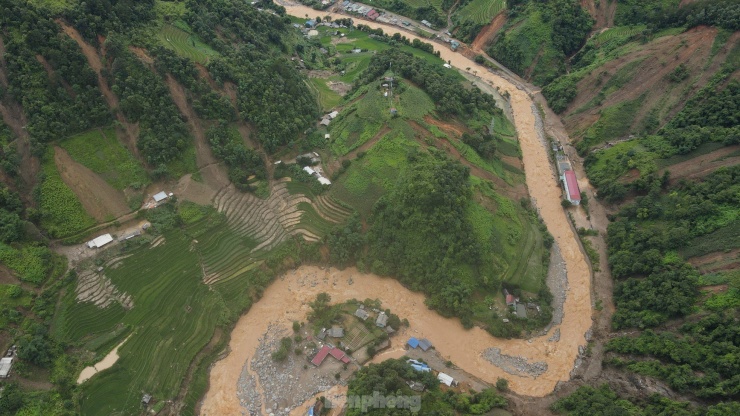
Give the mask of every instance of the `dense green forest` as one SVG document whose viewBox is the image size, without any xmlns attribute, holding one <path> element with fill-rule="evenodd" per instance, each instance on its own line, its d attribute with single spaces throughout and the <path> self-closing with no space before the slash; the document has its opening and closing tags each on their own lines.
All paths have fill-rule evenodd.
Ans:
<svg viewBox="0 0 740 416">
<path fill-rule="evenodd" d="M 640 416 L 663 415 L 688 416 L 727 416 L 737 414 L 740 410 L 740 403 L 736 402 L 719 403 L 711 406 L 707 409 L 700 409 L 685 401 L 675 401 L 654 393 L 644 400 L 638 400 L 620 396 L 605 384 L 598 387 L 588 386 L 581 387 L 574 393 L 568 397 L 558 401 L 551 407 L 556 413 L 574 416 L 607 415 L 629 415 Z"/>
</svg>

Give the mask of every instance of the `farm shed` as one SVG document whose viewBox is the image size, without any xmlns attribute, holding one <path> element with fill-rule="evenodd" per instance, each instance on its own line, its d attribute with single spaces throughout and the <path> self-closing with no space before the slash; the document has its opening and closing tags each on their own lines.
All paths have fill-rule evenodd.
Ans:
<svg viewBox="0 0 740 416">
<path fill-rule="evenodd" d="M 13 361 L 13 357 L 2 357 L 4 358 L 0 358 L 0 378 L 8 378 L 11 370 Z"/>
<path fill-rule="evenodd" d="M 331 120 L 329 118 L 325 118 L 319 123 L 322 125 L 327 126 L 329 125 Z"/>
<path fill-rule="evenodd" d="M 321 364 L 325 359 L 331 350 L 330 346 L 324 345 L 316 355 L 311 361 L 312 364 L 316 366 L 320 366 Z"/>
<path fill-rule="evenodd" d="M 414 337 L 412 337 L 407 341 L 407 345 L 411 347 L 412 348 L 417 348 L 419 345 L 419 340 Z"/>
<path fill-rule="evenodd" d="M 90 248 L 98 248 L 103 246 L 113 241 L 113 237 L 109 234 L 105 234 L 100 236 L 99 236 L 94 239 L 87 242 L 87 246 Z"/>
<path fill-rule="evenodd" d="M 329 119 L 330 118 L 333 119 L 337 117 L 339 113 L 337 112 L 339 111 L 333 111 L 328 114 Z"/>
<path fill-rule="evenodd" d="M 331 185 L 331 181 L 328 179 L 322 176 L 320 176 L 319 178 L 318 176 L 318 181 L 323 185 Z"/>
<path fill-rule="evenodd" d="M 571 170 L 566 170 L 563 175 L 563 182 L 565 187 L 566 195 L 567 199 L 574 205 L 579 205 L 581 199 L 578 184 L 576 179 L 575 172 Z"/>
<path fill-rule="evenodd" d="M 314 175 L 315 173 L 315 172 L 311 167 L 307 166 L 306 165 L 303 169 L 304 171 L 310 175 Z"/>
<path fill-rule="evenodd" d="M 432 347 L 432 344 L 428 339 L 424 338 L 420 340 L 419 341 L 419 347 L 424 351 L 426 351 Z"/>
<path fill-rule="evenodd" d="M 316 26 L 316 21 L 311 19 L 312 20 L 307 20 L 305 23 L 305 27 L 310 28 L 312 28 Z"/>
<path fill-rule="evenodd" d="M 450 387 L 457 384 L 452 377 L 444 373 L 440 372 L 437 377 L 440 382 Z"/>
</svg>

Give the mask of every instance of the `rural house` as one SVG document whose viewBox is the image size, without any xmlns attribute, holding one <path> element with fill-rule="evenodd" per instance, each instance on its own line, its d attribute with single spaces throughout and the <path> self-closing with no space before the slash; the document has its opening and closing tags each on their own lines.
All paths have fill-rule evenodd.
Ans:
<svg viewBox="0 0 740 416">
<path fill-rule="evenodd" d="M 562 178 L 565 190 L 566 197 L 568 201 L 575 205 L 579 205 L 581 200 L 580 192 L 574 171 L 570 170 L 566 170 L 563 175 Z"/>
<path fill-rule="evenodd" d="M 376 325 L 381 328 L 384 328 L 387 324 L 388 319 L 388 315 L 384 314 L 386 313 L 381 311 L 376 320 Z"/>
</svg>

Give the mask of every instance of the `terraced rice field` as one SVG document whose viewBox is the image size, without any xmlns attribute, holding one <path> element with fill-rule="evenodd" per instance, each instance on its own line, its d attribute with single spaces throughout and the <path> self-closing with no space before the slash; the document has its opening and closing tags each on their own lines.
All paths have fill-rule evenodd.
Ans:
<svg viewBox="0 0 740 416">
<path fill-rule="evenodd" d="M 102 309 L 106 308 L 113 303 L 117 302 L 123 306 L 126 310 L 133 308 L 133 303 L 130 295 L 125 293 L 121 293 L 103 273 L 90 270 L 87 270 L 79 274 L 76 292 L 76 299 L 81 302 L 89 302 Z"/>
<path fill-rule="evenodd" d="M 459 16 L 460 21 L 471 21 L 480 24 L 487 24 L 506 7 L 505 0 L 473 0 L 457 12 L 456 15 Z"/>
<path fill-rule="evenodd" d="M 212 57 L 219 54 L 207 45 L 186 31 L 173 25 L 165 24 L 157 35 L 164 46 L 173 50 L 180 55 L 189 58 L 198 63 L 206 63 Z"/>
<path fill-rule="evenodd" d="M 129 294 L 135 307 L 125 310 L 116 302 L 102 310 L 89 302 L 75 303 L 64 311 L 62 330 L 75 342 L 107 335 L 122 325 L 132 328 L 131 337 L 119 351 L 120 359 L 113 367 L 98 374 L 82 385 L 81 414 L 139 414 L 142 391 L 151 394 L 159 401 L 176 397 L 189 365 L 195 356 L 208 342 L 225 307 L 219 295 L 202 283 L 202 274 L 191 238 L 181 231 L 175 231 L 166 235 L 166 243 L 153 248 L 146 246 L 134 250 L 131 257 L 122 261 L 119 266 L 111 265 L 105 267 L 105 274 L 120 292 Z M 123 339 L 108 340 L 110 346 Z M 121 339 L 127 335 L 119 331 Z"/>
<path fill-rule="evenodd" d="M 243 193 L 231 186 L 225 188 L 215 196 L 214 204 L 218 211 L 226 216 L 228 227 L 234 236 L 226 241 L 219 241 L 209 246 L 219 254 L 210 257 L 206 254 L 204 262 L 204 281 L 209 284 L 232 279 L 258 266 L 256 256 L 261 252 L 270 250 L 294 236 L 299 236 L 308 241 L 319 241 L 334 225 L 347 219 L 352 211 L 342 206 L 326 196 L 315 197 L 299 192 L 290 193 L 288 180 L 275 184 L 269 198 L 264 200 L 248 193 Z M 239 261 L 236 260 L 245 252 L 252 256 Z M 236 246 L 233 239 L 242 239 Z M 297 186 L 290 185 L 295 190 Z"/>
</svg>

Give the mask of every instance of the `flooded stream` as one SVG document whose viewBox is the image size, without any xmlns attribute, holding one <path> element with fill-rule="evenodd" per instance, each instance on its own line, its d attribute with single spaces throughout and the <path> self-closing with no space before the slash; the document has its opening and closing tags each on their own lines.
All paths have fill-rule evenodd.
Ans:
<svg viewBox="0 0 740 416">
<path fill-rule="evenodd" d="M 549 162 L 540 121 L 530 95 L 502 77 L 492 74 L 471 60 L 438 44 L 434 44 L 442 59 L 461 70 L 468 67 L 478 69 L 479 81 L 499 88 L 502 93 L 507 92 L 521 146 L 528 190 L 549 231 L 557 241 L 565 264 L 569 288 L 566 297 L 562 324 L 554 328 L 560 328 L 560 341 L 548 341 L 549 334 L 529 340 L 496 339 L 480 328 L 465 330 L 458 320 L 444 318 L 425 307 L 423 294 L 409 291 L 393 279 L 358 273 L 355 269 L 337 270 L 306 266 L 282 276 L 265 291 L 264 297 L 239 319 L 232 334 L 229 355 L 214 365 L 210 374 L 210 387 L 201 409 L 202 415 L 240 414 L 242 410 L 237 397 L 237 381 L 245 363 L 250 360 L 258 345 L 258 337 L 264 333 L 269 323 L 281 323 L 288 328 L 293 320 L 304 320 L 309 308 L 307 303 L 321 292 L 329 292 L 334 303 L 352 299 L 379 298 L 384 306 L 410 322 L 409 333 L 428 338 L 441 355 L 472 375 L 493 384 L 500 377 L 508 378 L 510 388 L 517 393 L 530 396 L 544 396 L 551 392 L 559 381 L 568 380 L 577 357 L 579 347 L 586 344 L 585 335 L 592 323 L 590 270 L 577 238 L 561 205 L 561 191 Z M 499 348 L 502 354 L 524 357 L 528 362 L 546 362 L 547 370 L 537 378 L 509 375 L 483 358 L 482 352 L 491 347 Z M 297 17 L 331 15 L 334 19 L 345 16 L 317 11 L 303 6 L 287 6 L 288 13 Z M 399 33 L 413 40 L 416 36 L 399 28 L 374 22 L 362 21 L 367 26 L 383 29 L 387 34 Z M 397 338 L 390 357 L 401 353 Z M 347 284 L 351 276 L 354 284 Z"/>
</svg>

